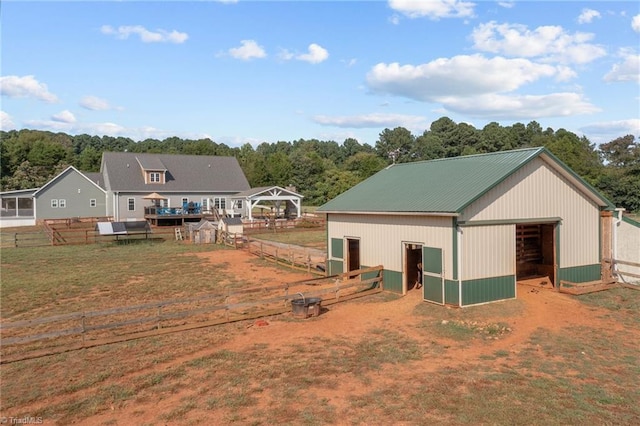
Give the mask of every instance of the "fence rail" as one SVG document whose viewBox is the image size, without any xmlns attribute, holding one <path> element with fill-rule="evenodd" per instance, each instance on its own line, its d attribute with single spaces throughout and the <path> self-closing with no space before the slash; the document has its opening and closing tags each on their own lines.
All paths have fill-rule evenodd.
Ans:
<svg viewBox="0 0 640 426">
<path fill-rule="evenodd" d="M 620 270 L 615 267 L 617 265 L 622 265 L 640 268 L 640 263 L 636 262 L 625 261 L 616 259 L 607 258 L 602 260 L 605 262 L 611 264 L 614 270 L 615 274 L 627 276 L 635 278 L 640 278 L 640 274 L 638 274 Z"/>
<path fill-rule="evenodd" d="M 296 269 L 319 275 L 324 275 L 326 270 L 326 254 L 315 250 L 294 245 L 272 243 L 261 240 L 252 240 L 249 238 L 246 243 L 246 247 L 250 253 L 258 256 L 261 258 Z"/>
<path fill-rule="evenodd" d="M 285 313 L 291 311 L 290 301 L 298 298 L 321 297 L 323 305 L 330 305 L 337 302 L 380 292 L 383 288 L 382 265 L 334 276 L 318 278 L 286 284 L 241 289 L 227 288 L 219 292 L 188 298 L 174 299 L 95 311 L 71 313 L 39 318 L 0 323 L 2 356 L 0 364 L 6 363 L 146 337 Z"/>
</svg>

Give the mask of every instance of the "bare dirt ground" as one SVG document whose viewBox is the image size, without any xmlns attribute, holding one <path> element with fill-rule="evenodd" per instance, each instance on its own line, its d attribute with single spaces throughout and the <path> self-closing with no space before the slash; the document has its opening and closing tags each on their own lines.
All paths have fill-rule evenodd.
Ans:
<svg viewBox="0 0 640 426">
<path fill-rule="evenodd" d="M 302 320 L 293 320 L 289 314 L 236 324 L 234 333 L 222 343 L 212 338 L 215 330 L 205 332 L 194 330 L 184 335 L 187 340 L 198 334 L 203 339 L 212 339 L 211 346 L 201 346 L 194 352 L 171 357 L 165 361 L 119 378 L 118 383 L 127 383 L 142 375 L 168 371 L 222 350 L 234 352 L 255 354 L 255 347 L 267 347 L 273 357 L 275 352 L 285 362 L 296 357 L 296 348 L 315 345 L 324 339 L 357 340 L 373 329 L 392 329 L 397 333 L 417 341 L 425 341 L 425 336 L 418 326 L 423 319 L 416 315 L 416 308 L 425 303 L 419 291 L 414 290 L 404 297 L 371 301 L 357 300 L 334 304 L 324 309 L 319 317 Z M 484 357 L 502 351 L 517 355 L 527 344 L 535 330 L 544 329 L 552 331 L 581 326 L 597 329 L 621 330 L 622 327 L 602 319 L 605 313 L 603 309 L 590 307 L 569 296 L 551 290 L 520 286 L 517 295 L 520 308 L 509 321 L 509 332 L 481 345 L 465 345 L 455 352 L 423 362 L 415 362 L 403 365 L 386 365 L 372 376 L 369 387 L 381 387 L 392 381 L 407 380 L 416 375 L 425 375 L 440 369 L 477 363 Z M 161 398 L 145 397 L 134 398 L 98 411 L 95 415 L 78 421 L 84 425 L 170 424 L 166 416 L 187 399 L 200 400 L 206 397 L 187 386 L 176 389 Z M 212 266 L 233 270 L 236 277 L 253 284 L 292 282 L 309 278 L 306 274 L 258 264 L 255 257 L 243 251 L 219 251 L 197 254 L 209 261 Z M 363 379 L 343 374 L 336 386 L 315 390 L 315 397 L 324 399 L 337 408 L 338 412 L 346 406 L 349 397 L 363 391 Z M 180 416 L 179 423 L 196 424 L 220 424 L 229 422 L 229 410 L 202 409 L 203 402 L 194 402 L 194 407 Z M 272 402 L 267 396 L 251 406 L 238 406 L 237 419 L 249 418 L 256 410 L 267 409 Z M 54 402 L 75 396 L 71 395 L 36 401 L 31 407 L 22 407 L 23 412 L 35 412 Z M 441 337 L 433 337 L 433 343 L 448 347 L 457 343 Z M 640 340 L 640 330 L 626 330 L 630 338 Z M 508 367 L 513 358 L 504 357 L 494 361 Z M 443 314 L 453 308 L 433 307 Z M 74 397 L 95 391 L 95 389 L 85 389 Z M 91 351 L 86 351 L 83 356 L 90 357 Z M 171 346 L 160 349 L 170 351 Z M 393 375 L 384 373 L 393 370 Z M 496 322 L 505 320 L 497 317 Z"/>
</svg>

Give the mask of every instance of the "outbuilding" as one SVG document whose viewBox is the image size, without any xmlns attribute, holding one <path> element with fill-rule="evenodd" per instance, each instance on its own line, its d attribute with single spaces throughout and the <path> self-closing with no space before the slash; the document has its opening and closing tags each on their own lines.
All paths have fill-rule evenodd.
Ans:
<svg viewBox="0 0 640 426">
<path fill-rule="evenodd" d="M 328 239 L 328 274 L 336 274 L 369 266 L 384 265 L 384 289 L 404 294 L 419 287 L 425 301 L 463 307 L 516 297 L 517 281 L 534 279 L 558 289 L 561 281 L 575 284 L 599 281 L 603 278 L 603 258 L 610 256 L 606 235 L 611 228 L 612 204 L 544 147 L 391 165 L 320 207 L 317 211 L 326 214 Z"/>
</svg>

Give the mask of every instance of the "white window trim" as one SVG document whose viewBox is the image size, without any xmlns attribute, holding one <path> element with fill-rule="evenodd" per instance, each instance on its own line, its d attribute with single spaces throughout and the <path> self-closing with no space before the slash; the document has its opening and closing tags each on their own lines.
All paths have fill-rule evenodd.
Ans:
<svg viewBox="0 0 640 426">
<path fill-rule="evenodd" d="M 128 198 L 127 201 L 127 211 L 135 211 L 135 198 Z M 132 205 L 133 203 L 133 207 L 132 209 Z"/>
<path fill-rule="evenodd" d="M 66 208 L 66 199 L 59 199 L 58 202 L 59 208 Z"/>
<path fill-rule="evenodd" d="M 56 199 L 51 199 L 51 208 L 58 208 L 58 200 Z"/>
<path fill-rule="evenodd" d="M 97 200 L 95 199 L 90 199 L 89 202 L 91 208 L 93 208 L 97 207 Z"/>
</svg>

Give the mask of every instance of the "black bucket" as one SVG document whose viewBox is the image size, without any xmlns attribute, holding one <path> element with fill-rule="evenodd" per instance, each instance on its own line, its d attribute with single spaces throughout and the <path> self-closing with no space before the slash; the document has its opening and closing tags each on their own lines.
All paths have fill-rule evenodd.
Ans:
<svg viewBox="0 0 640 426">
<path fill-rule="evenodd" d="M 302 318 L 306 318 L 310 316 L 317 316 L 320 314 L 321 304 L 322 299 L 318 297 L 309 298 L 295 299 L 291 301 L 292 307 L 292 312 L 294 316 Z"/>
</svg>

